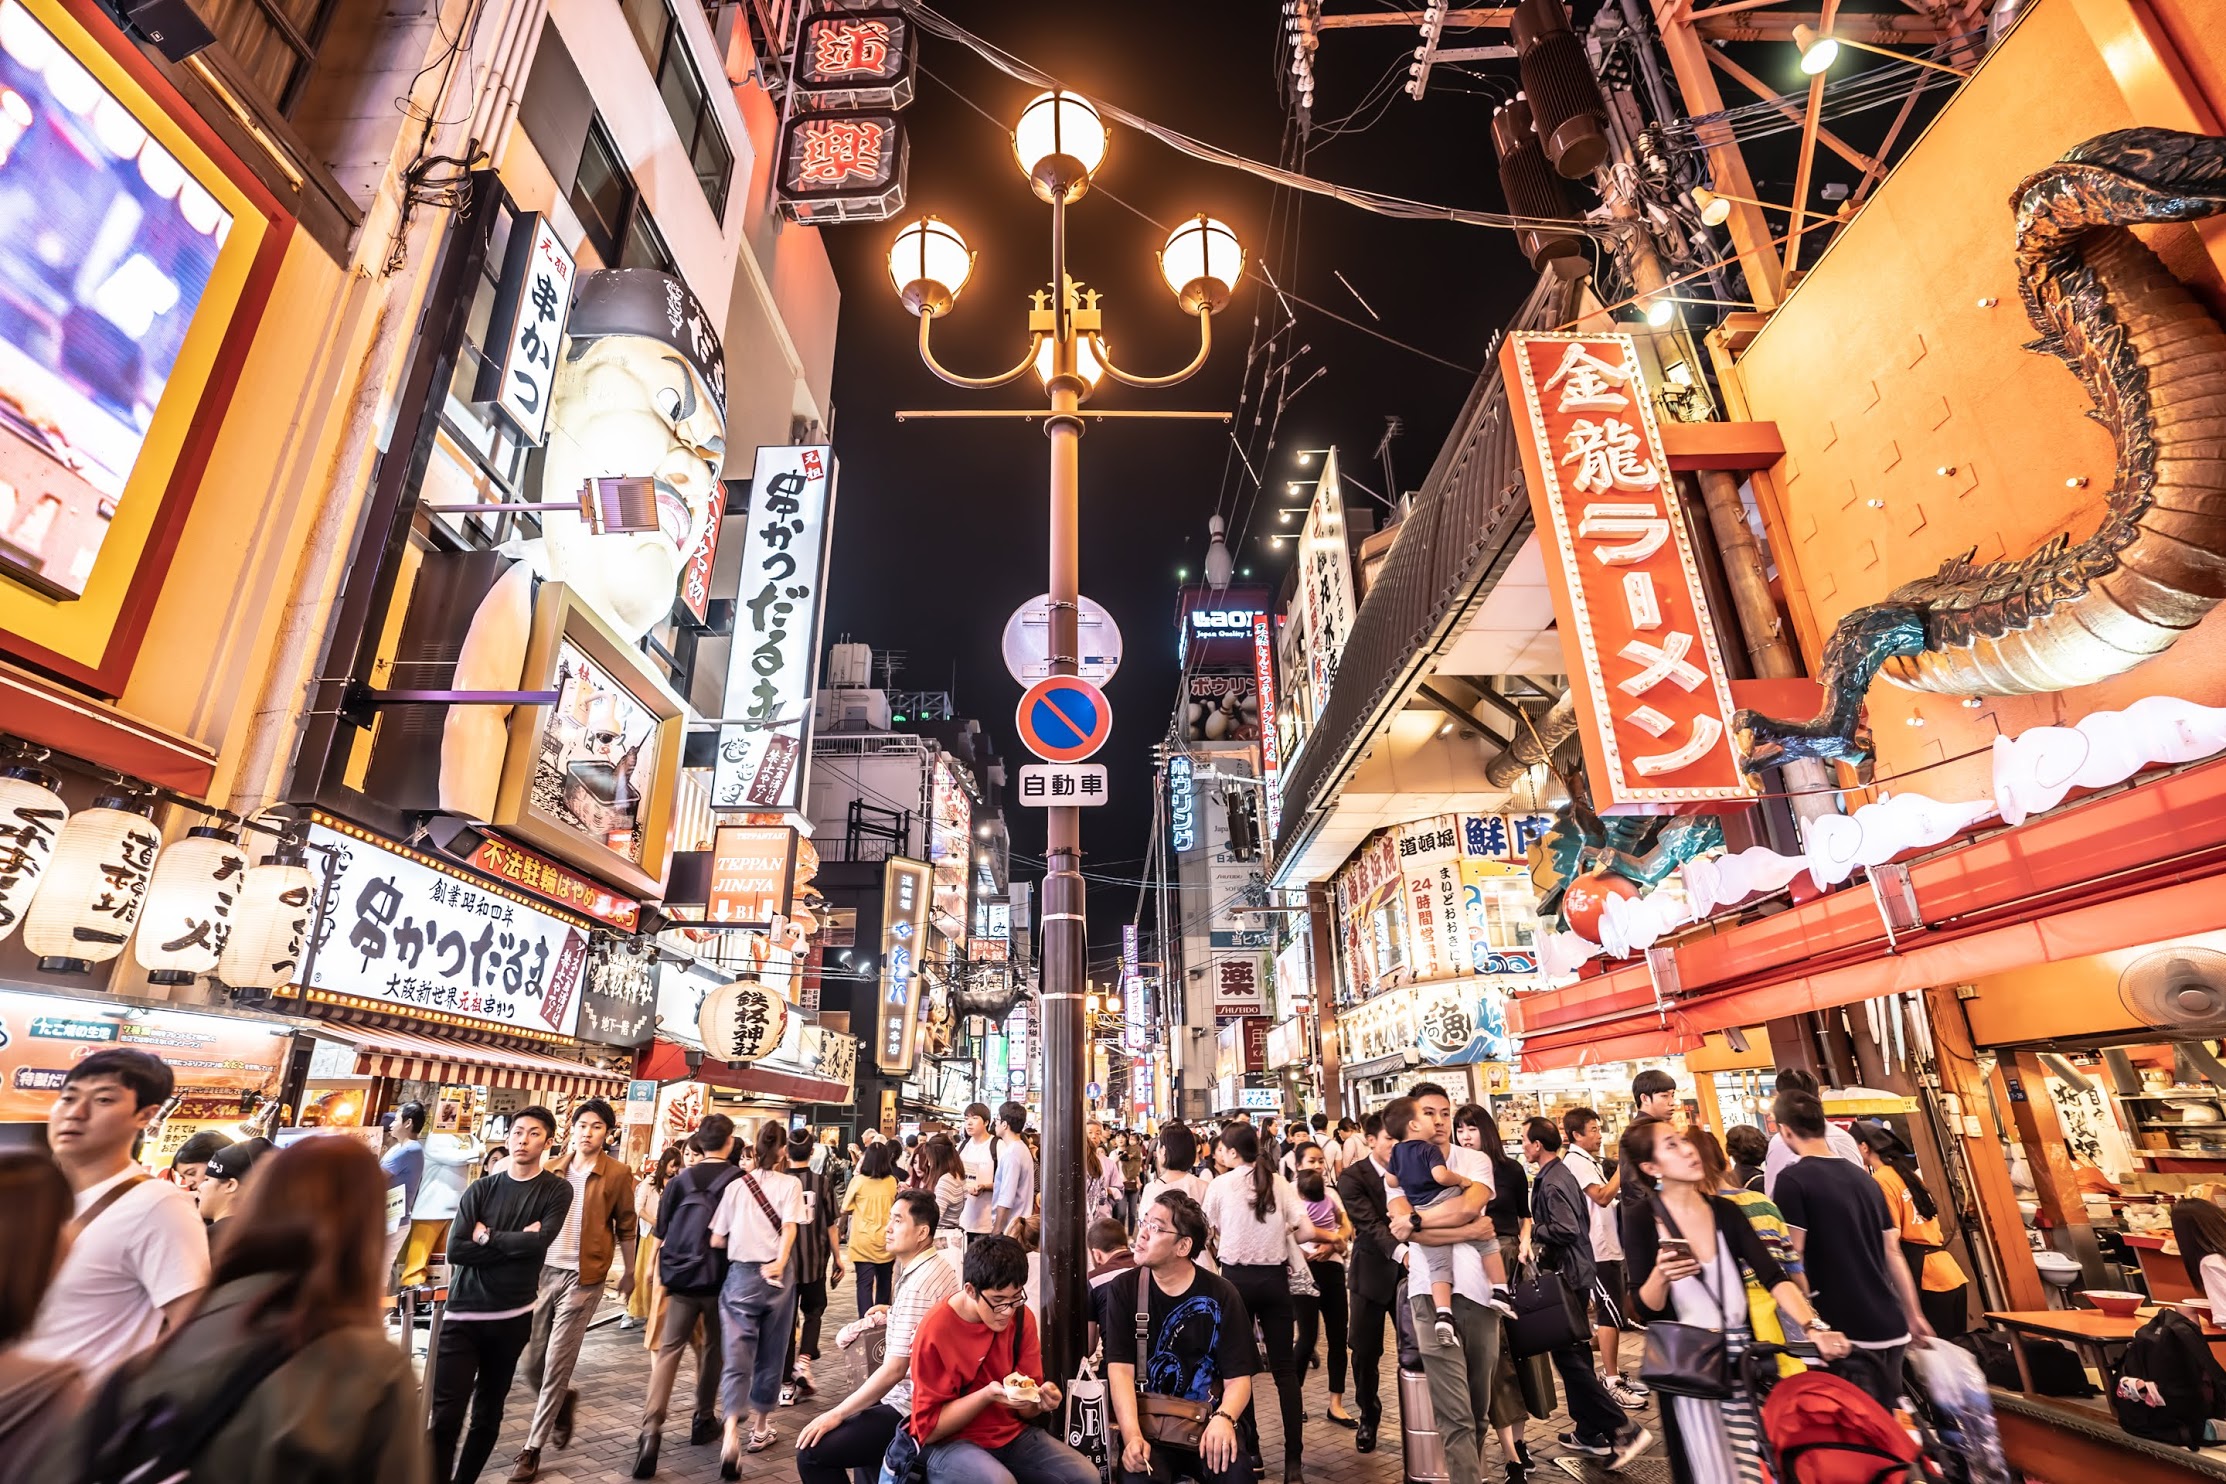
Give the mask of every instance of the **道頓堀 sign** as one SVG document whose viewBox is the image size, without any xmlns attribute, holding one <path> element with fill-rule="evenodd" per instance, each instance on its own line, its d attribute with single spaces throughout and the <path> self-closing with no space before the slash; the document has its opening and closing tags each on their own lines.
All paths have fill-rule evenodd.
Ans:
<svg viewBox="0 0 2226 1484">
<path fill-rule="evenodd" d="M 804 790 L 836 478 L 832 448 L 821 446 L 759 447 L 756 456 L 712 794 L 715 808 L 760 811 L 799 810 Z"/>
<path fill-rule="evenodd" d="M 1634 341 L 1629 335 L 1522 332 L 1510 336 L 1502 351 L 1504 376 L 1524 420 L 1522 454 L 1561 629 L 1576 638 L 1580 661 L 1571 677 L 1595 805 L 1602 812 L 1661 812 L 1691 803 L 1751 797 L 1730 743 L 1733 698 Z"/>
</svg>

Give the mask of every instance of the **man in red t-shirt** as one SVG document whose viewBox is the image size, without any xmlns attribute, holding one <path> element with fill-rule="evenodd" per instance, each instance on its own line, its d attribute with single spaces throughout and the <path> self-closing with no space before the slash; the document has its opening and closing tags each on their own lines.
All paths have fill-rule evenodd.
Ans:
<svg viewBox="0 0 2226 1484">
<path fill-rule="evenodd" d="M 921 1444 L 927 1484 L 1102 1484 L 1097 1465 L 1026 1420 L 1055 1410 L 1060 1402 L 1059 1388 L 1043 1380 L 1039 1340 L 1033 1316 L 1026 1309 L 1027 1255 L 1019 1243 L 1006 1236 L 987 1236 L 974 1240 L 964 1252 L 962 1289 L 921 1321 L 912 1349 L 913 1398 L 910 1429 Z"/>
</svg>

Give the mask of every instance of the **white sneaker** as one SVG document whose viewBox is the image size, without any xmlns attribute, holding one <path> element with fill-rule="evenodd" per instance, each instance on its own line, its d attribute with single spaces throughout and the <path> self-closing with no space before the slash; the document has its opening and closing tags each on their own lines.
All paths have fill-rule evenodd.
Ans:
<svg viewBox="0 0 2226 1484">
<path fill-rule="evenodd" d="M 785 1384 L 780 1388 L 778 1404 L 782 1406 L 794 1406 L 797 1399 L 796 1387 L 792 1384 Z"/>
<path fill-rule="evenodd" d="M 1647 1450 L 1654 1441 L 1654 1434 L 1642 1427 L 1636 1427 L 1630 1436 L 1618 1442 L 1612 1460 L 1607 1467 L 1612 1472 L 1620 1472 Z"/>
<path fill-rule="evenodd" d="M 1644 1390 L 1635 1387 L 1620 1376 L 1603 1377 L 1603 1382 L 1610 1397 L 1619 1405 L 1627 1409 L 1639 1409 L 1647 1403 L 1648 1395 Z"/>
</svg>

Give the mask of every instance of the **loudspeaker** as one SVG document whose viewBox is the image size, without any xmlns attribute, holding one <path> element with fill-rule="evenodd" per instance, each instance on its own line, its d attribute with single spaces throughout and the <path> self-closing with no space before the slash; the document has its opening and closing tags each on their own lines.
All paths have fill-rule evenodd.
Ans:
<svg viewBox="0 0 2226 1484">
<path fill-rule="evenodd" d="M 214 43 L 216 39 L 185 0 L 104 0 L 104 5 L 119 23 L 139 39 L 154 47 L 166 59 L 172 62 L 182 62 Z"/>
</svg>

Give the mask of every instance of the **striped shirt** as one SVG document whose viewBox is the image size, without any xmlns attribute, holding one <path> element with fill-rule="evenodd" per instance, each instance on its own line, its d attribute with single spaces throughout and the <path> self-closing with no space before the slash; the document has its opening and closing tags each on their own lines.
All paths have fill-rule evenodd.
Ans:
<svg viewBox="0 0 2226 1484">
<path fill-rule="evenodd" d="M 950 1299 L 961 1287 L 958 1271 L 938 1250 L 932 1249 L 916 1256 L 897 1273 L 886 1339 L 886 1355 L 910 1355 L 916 1330 L 925 1316 Z M 883 1398 L 883 1404 L 909 1416 L 912 1397 L 912 1379 L 909 1365 L 904 1375 Z"/>
</svg>

